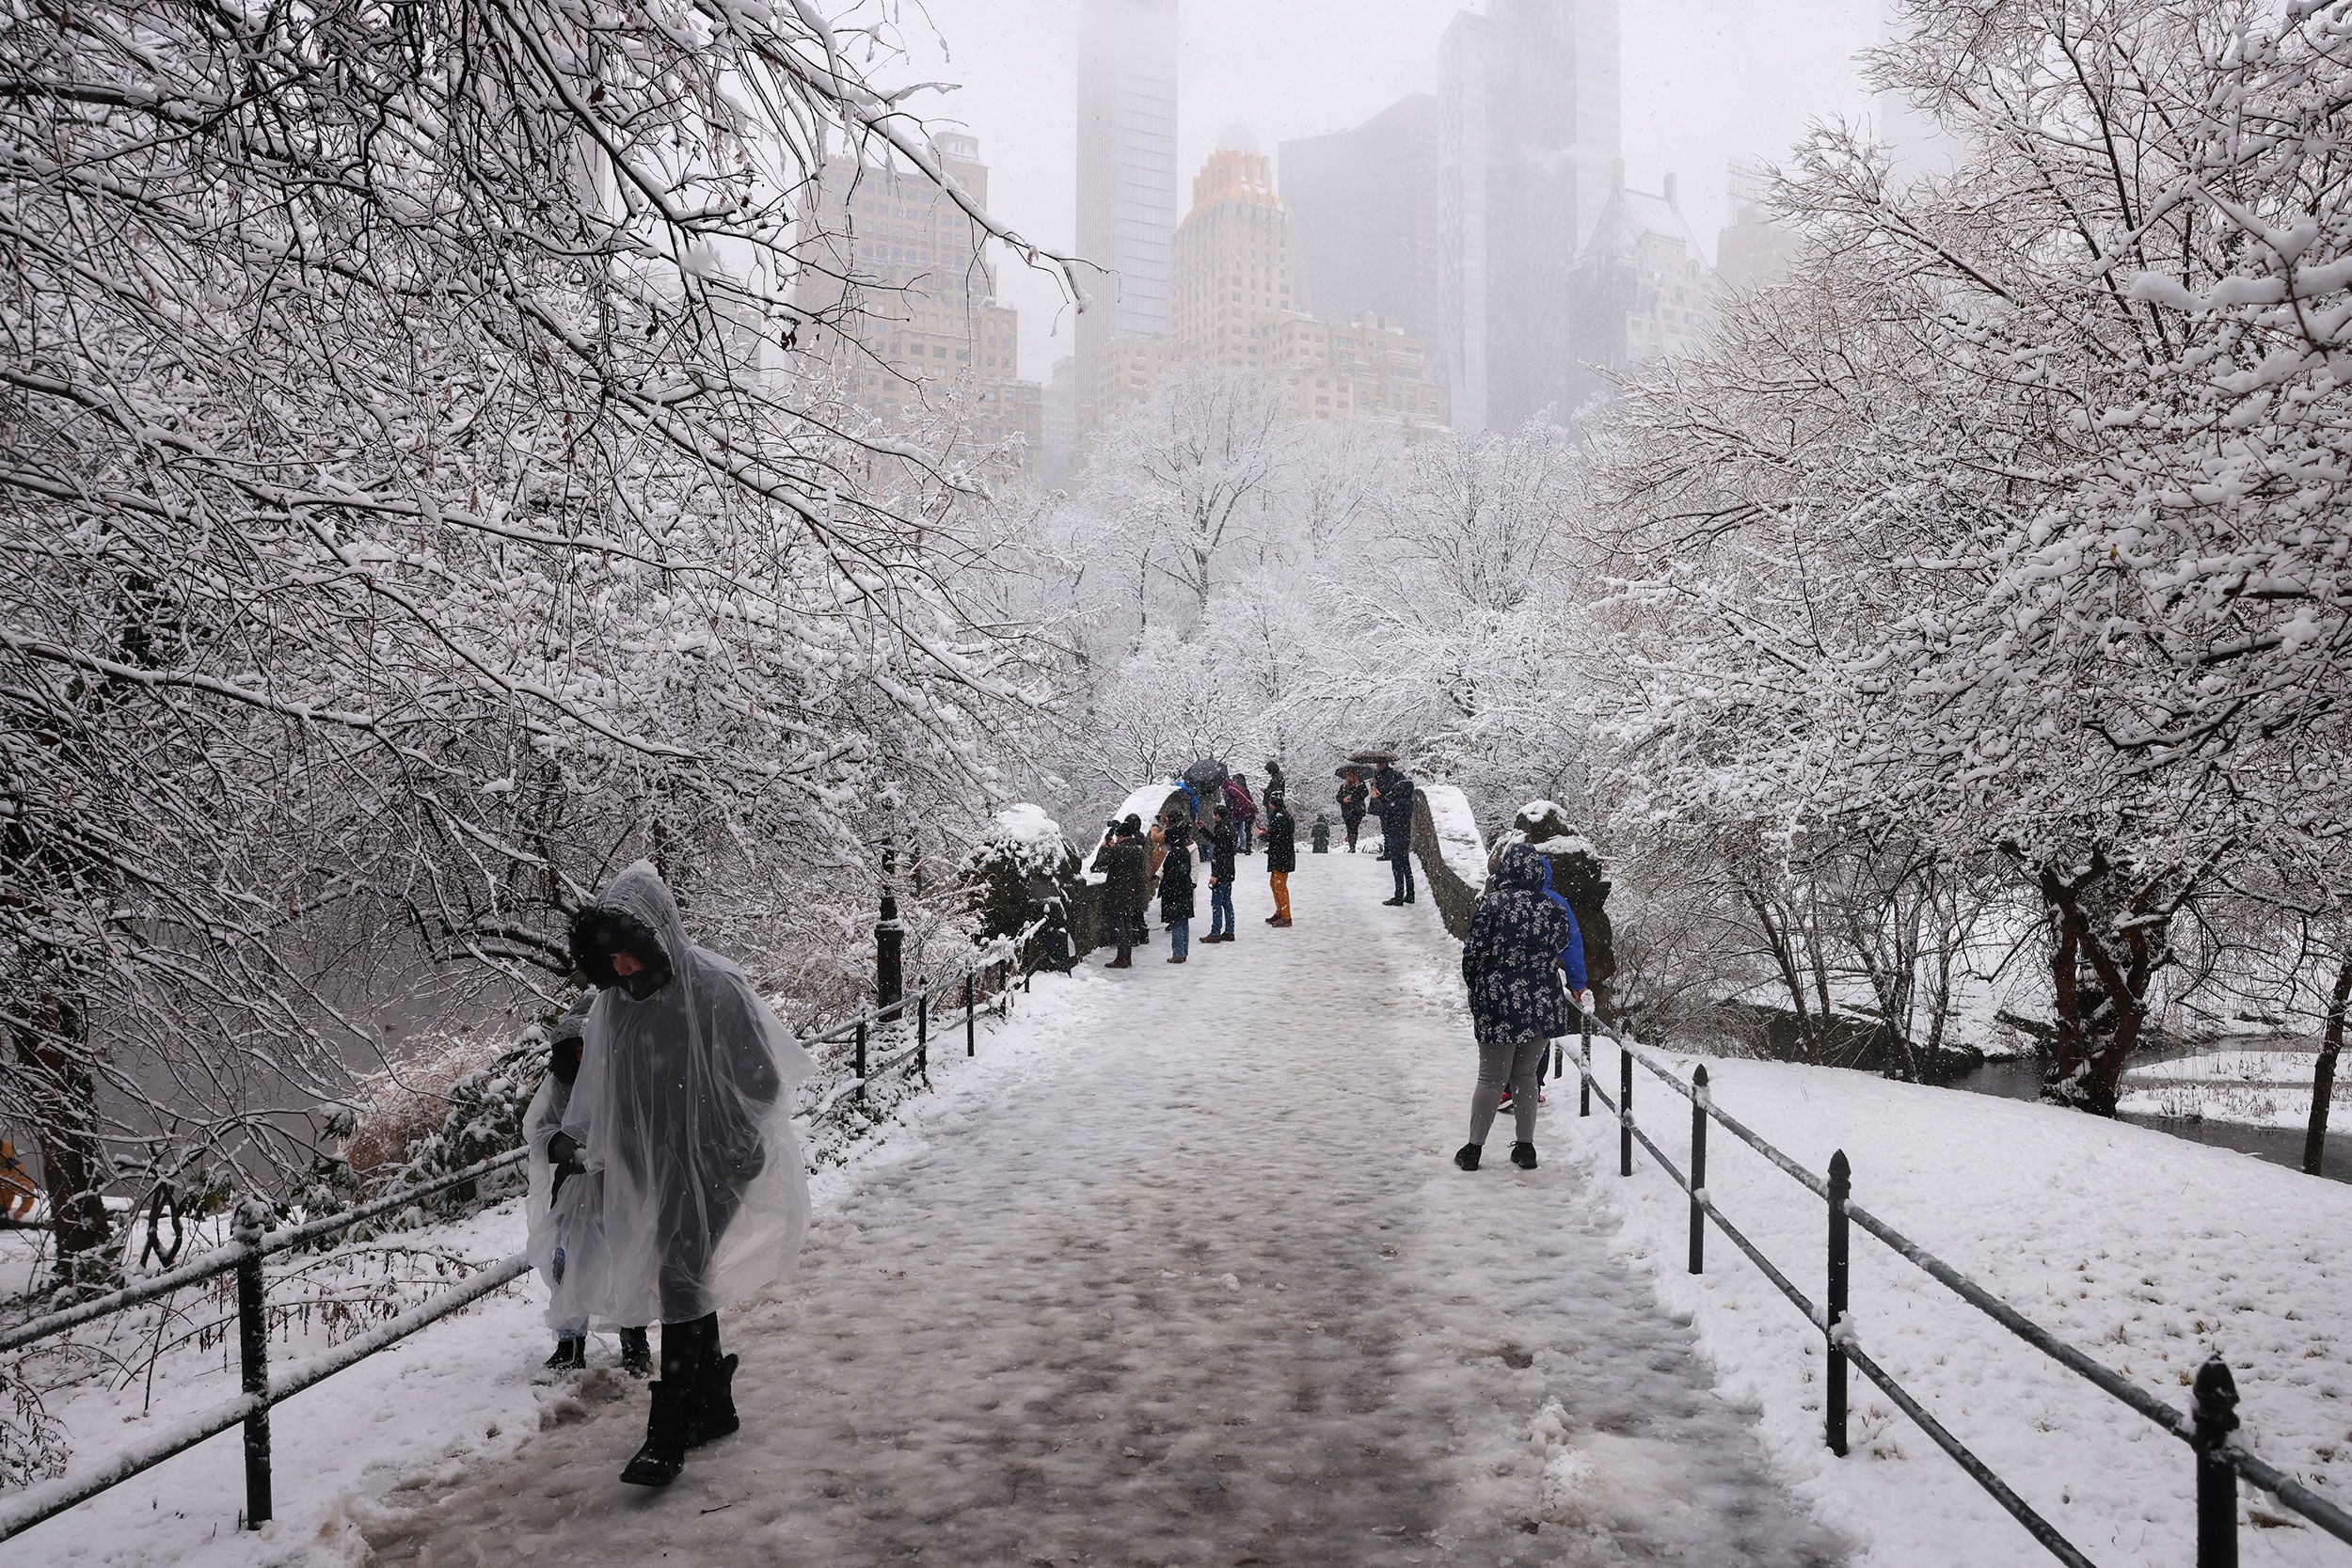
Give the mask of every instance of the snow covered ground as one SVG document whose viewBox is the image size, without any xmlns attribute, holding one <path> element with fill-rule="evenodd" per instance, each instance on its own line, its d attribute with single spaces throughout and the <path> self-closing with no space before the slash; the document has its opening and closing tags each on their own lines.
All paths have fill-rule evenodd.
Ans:
<svg viewBox="0 0 2352 1568">
<path fill-rule="evenodd" d="M 729 1320 L 746 1431 L 699 1454 L 667 1495 L 628 1492 L 612 1480 L 642 1429 L 642 1395 L 607 1378 L 585 1383 L 510 1459 L 456 1453 L 374 1497 L 357 1488 L 310 1549 L 420 1565 L 486 1562 L 897 1563 L 1731 1563 L 1787 1568 L 1843 1561 L 1842 1544 L 1793 1506 L 1765 1474 L 1750 1412 L 1717 1396 L 1706 1363 L 1611 1253 L 1587 1179 L 1570 1165 L 1455 1172 L 1472 1057 L 1455 1013 L 1455 953 L 1429 904 L 1385 911 L 1386 868 L 1369 856 L 1306 857 L 1293 881 L 1298 926 L 1268 932 L 1263 880 L 1243 861 L 1241 940 L 1170 969 L 1154 947 L 1124 974 L 1090 968 L 1021 1016 L 1039 1071 L 966 1074 L 972 1091 L 940 1106 L 909 1157 L 873 1166 L 822 1216 L 797 1280 Z"/>
<path fill-rule="evenodd" d="M 2342 1249 L 2352 1229 L 2352 1190 L 2164 1133 L 2039 1105 L 1897 1084 L 1837 1069 L 1743 1061 L 1709 1063 L 1716 1103 L 1817 1172 L 1840 1147 L 1853 1163 L 1855 1201 L 2078 1346 L 2183 1406 L 2194 1370 L 2217 1350 L 2233 1366 L 2249 1446 L 2337 1498 L 2352 1493 L 2352 1268 Z M 1820 1335 L 1719 1235 L 1711 1235 L 1705 1276 L 1685 1273 L 1687 1200 L 1641 1151 L 1633 1180 L 1617 1178 L 1614 1127 L 1598 1108 L 1575 1148 L 1628 1264 L 1648 1275 L 1664 1307 L 1693 1323 L 1731 1394 L 1758 1402 L 1774 1466 L 1820 1514 L 1864 1544 L 1857 1561 L 1891 1568 L 1959 1568 L 2044 1560 L 2022 1531 L 1857 1373 L 1852 1383 L 1852 1455 L 1839 1461 L 1821 1443 Z M 2194 1561 L 2190 1454 L 2184 1446 L 2058 1369 L 1857 1230 L 1851 1298 L 1863 1345 L 2094 1561 L 2155 1567 Z M 1708 1193 L 1719 1207 L 1817 1299 L 1825 1267 L 1823 1204 L 1719 1129 L 1709 1144 Z M 2352 1552 L 2254 1496 L 2245 1499 L 2244 1562 L 2339 1567 Z M 1646 1073 L 1637 1074 L 1636 1117 L 1678 1164 L 1687 1156 L 1689 1106 Z M 1597 1074 L 1616 1084 L 1615 1050 L 1596 1046 Z"/>
<path fill-rule="evenodd" d="M 2127 1075 L 2119 1108 L 2124 1113 L 2178 1118 L 2205 1118 L 2265 1127 L 2303 1128 L 2310 1116 L 2316 1055 L 2315 1052 L 2240 1049 L 2213 1052 L 2134 1067 Z M 2338 1080 L 2331 1097 L 2331 1126 L 2352 1126 L 2352 1072 Z"/>
</svg>

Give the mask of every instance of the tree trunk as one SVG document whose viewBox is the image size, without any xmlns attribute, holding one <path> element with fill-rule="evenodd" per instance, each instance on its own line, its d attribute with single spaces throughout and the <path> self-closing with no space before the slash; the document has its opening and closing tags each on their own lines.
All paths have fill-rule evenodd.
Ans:
<svg viewBox="0 0 2352 1568">
<path fill-rule="evenodd" d="M 2341 960 L 2326 1019 L 2320 1053 L 2315 1065 L 2312 1098 L 2302 1161 L 2303 1172 L 2315 1176 L 2322 1174 L 2335 1071 L 2345 1031 L 2347 1009 L 2352 1006 L 2352 951 L 2347 951 Z"/>
<path fill-rule="evenodd" d="M 1765 899 L 1751 889 L 1742 889 L 1759 922 L 1790 998 L 1796 1021 L 1800 1045 L 1807 1063 L 1819 1066 L 1821 1060 L 1820 1041 L 1808 1008 L 1804 981 L 1790 942 L 1774 919 Z"/>
<path fill-rule="evenodd" d="M 2104 861 L 2096 859 L 2082 879 L 2070 884 L 2051 867 L 2040 870 L 2041 891 L 2058 927 L 2051 958 L 2057 1027 L 2041 1099 L 2109 1117 L 2115 1114 L 2123 1069 L 2144 1024 L 2146 989 L 2153 973 L 2153 956 L 2144 926 L 2135 923 L 2124 927 L 2119 956 L 2092 927 L 2082 895 L 2110 873 Z"/>
<path fill-rule="evenodd" d="M 36 1020 L 51 1025 L 46 1031 L 21 1027 L 16 1036 L 17 1053 L 30 1085 L 37 1117 L 32 1131 L 40 1154 L 56 1249 L 56 1276 L 61 1285 L 90 1285 L 105 1281 L 114 1272 L 106 1255 L 112 1232 L 102 1195 L 104 1180 L 103 1153 L 98 1135 L 95 1081 L 87 1062 L 63 1042 L 80 1043 L 86 1037 L 86 1024 L 77 1006 L 53 994 L 37 1009 Z"/>
</svg>

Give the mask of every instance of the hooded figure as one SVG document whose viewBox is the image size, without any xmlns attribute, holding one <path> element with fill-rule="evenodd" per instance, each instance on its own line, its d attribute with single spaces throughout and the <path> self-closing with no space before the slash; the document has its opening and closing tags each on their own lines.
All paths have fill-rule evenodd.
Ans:
<svg viewBox="0 0 2352 1568">
<path fill-rule="evenodd" d="M 804 1162 L 790 1118 L 794 1088 L 811 1073 L 813 1061 L 760 1000 L 739 966 L 690 942 L 671 893 L 648 862 L 628 865 L 571 922 L 571 954 L 599 992 L 585 1023 L 582 1063 L 561 1128 L 578 1145 L 585 1173 L 598 1178 L 605 1277 L 580 1300 L 596 1323 L 662 1323 L 662 1380 L 656 1384 L 646 1443 L 622 1478 L 638 1484 L 667 1484 L 682 1466 L 685 1448 L 737 1429 L 730 1384 L 737 1358 L 719 1355 L 717 1309 L 777 1279 L 793 1264 L 811 1214 Z"/>
<path fill-rule="evenodd" d="M 1472 1107 L 1470 1142 L 1456 1155 L 1456 1164 L 1476 1170 L 1481 1148 L 1507 1086 L 1512 1090 L 1518 1135 L 1512 1153 L 1515 1164 L 1529 1169 L 1536 1164 L 1532 1136 L 1538 1107 L 1537 1080 L 1550 1039 L 1569 1032 L 1568 994 L 1586 990 L 1581 935 L 1568 903 L 1551 891 L 1549 862 L 1525 845 L 1507 847 L 1473 911 L 1461 962 L 1480 1055 L 1480 1071 Z M 1557 972 L 1565 966 L 1569 990 L 1564 993 Z"/>
<path fill-rule="evenodd" d="M 601 1176 L 587 1174 L 574 1141 L 561 1131 L 582 1060 L 584 1025 L 597 993 L 584 992 L 549 1030 L 549 1067 L 523 1117 L 528 1176 L 528 1257 L 549 1289 L 546 1322 L 557 1332 L 559 1345 L 546 1366 L 555 1370 L 584 1370 L 592 1303 L 605 1293 L 609 1270 L 602 1229 Z M 624 1369 L 640 1376 L 651 1369 L 644 1328 L 627 1325 L 621 1329 Z"/>
</svg>

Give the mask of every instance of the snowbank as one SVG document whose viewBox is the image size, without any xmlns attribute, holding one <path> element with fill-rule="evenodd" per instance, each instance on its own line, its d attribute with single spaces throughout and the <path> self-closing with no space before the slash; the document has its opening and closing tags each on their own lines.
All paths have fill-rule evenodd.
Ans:
<svg viewBox="0 0 2352 1568">
<path fill-rule="evenodd" d="M 1130 815 L 1137 816 L 1148 830 L 1152 818 L 1164 809 L 1169 797 L 1180 793 L 1180 784 L 1170 780 L 1146 784 L 1136 788 L 1110 815 L 1110 819 L 1122 819 Z M 1106 874 L 1091 870 L 1094 855 L 1106 836 L 1105 829 L 1097 828 L 1090 836 L 1091 847 L 1084 854 L 1082 875 L 1088 882 L 1100 885 Z"/>
<path fill-rule="evenodd" d="M 2193 1372 L 2210 1353 L 2227 1356 L 2237 1377 L 2248 1446 L 2334 1497 L 2352 1492 L 2352 1265 L 2339 1244 L 2352 1230 L 2352 1189 L 2149 1130 L 2041 1106 L 1782 1063 L 1710 1062 L 1716 1102 L 1815 1171 L 1841 1147 L 1853 1162 L 1855 1201 L 1988 1287 L 2055 1333 L 2183 1407 Z M 1563 1128 L 1619 1221 L 1617 1247 L 1676 1317 L 1693 1320 L 1729 1395 L 1762 1407 L 1762 1436 L 1778 1468 L 1823 1517 L 1868 1545 L 1857 1561 L 1887 1568 L 1963 1568 L 2042 1560 L 2025 1533 L 1857 1373 L 1852 1381 L 1851 1456 L 1838 1461 L 1821 1442 L 1820 1333 L 1711 1228 L 1706 1275 L 1685 1273 L 1688 1200 L 1642 1152 L 1632 1180 L 1617 1178 L 1614 1122 L 1575 1119 L 1573 1089 L 1562 1090 Z M 1863 1346 L 2094 1561 L 2184 1563 L 2193 1555 L 2192 1464 L 2185 1447 L 2061 1370 L 1856 1230 L 1851 1300 Z M 1811 1294 L 1821 1288 L 1825 1221 L 1820 1202 L 1718 1128 L 1708 1146 L 1710 1198 Z M 2337 1568 L 2344 1548 L 2252 1497 L 2243 1562 Z M 1688 1157 L 1688 1104 L 1637 1068 L 1636 1117 L 1677 1164 Z M 1616 1083 L 1615 1050 L 1596 1044 L 1596 1076 Z"/>
</svg>

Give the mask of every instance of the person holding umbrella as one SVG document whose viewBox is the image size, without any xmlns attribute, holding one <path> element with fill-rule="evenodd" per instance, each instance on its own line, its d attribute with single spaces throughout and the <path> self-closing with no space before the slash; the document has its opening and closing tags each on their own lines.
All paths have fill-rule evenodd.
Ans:
<svg viewBox="0 0 2352 1568">
<path fill-rule="evenodd" d="M 1337 792 L 1337 800 L 1345 831 L 1347 852 L 1356 853 L 1359 830 L 1366 812 L 1369 792 L 1361 767 L 1351 763 L 1339 769 L 1340 786 Z"/>
</svg>

